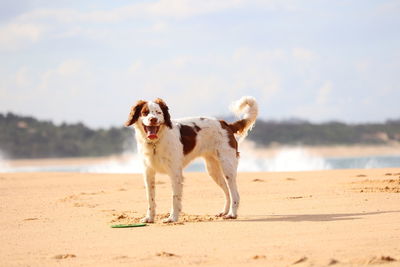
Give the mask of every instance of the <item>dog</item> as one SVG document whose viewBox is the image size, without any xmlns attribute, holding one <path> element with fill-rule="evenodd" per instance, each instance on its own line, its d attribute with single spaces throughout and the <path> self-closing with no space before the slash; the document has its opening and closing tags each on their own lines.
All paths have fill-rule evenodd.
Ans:
<svg viewBox="0 0 400 267">
<path fill-rule="evenodd" d="M 224 192 L 225 196 L 225 204 L 223 210 L 217 215 L 229 219 L 236 219 L 240 199 L 236 183 L 237 169 L 239 157 L 238 144 L 235 134 L 243 140 L 247 135 L 248 131 L 252 129 L 258 114 L 258 106 L 254 97 L 243 97 L 232 105 L 234 111 L 238 116 L 243 114 L 243 118 L 231 123 L 211 117 L 199 117 L 171 120 L 168 106 L 163 100 L 158 98 L 154 101 L 138 101 L 131 109 L 128 119 L 125 124 L 126 128 L 133 125 L 139 153 L 142 155 L 144 167 L 144 178 L 148 203 L 147 213 L 142 222 L 153 223 L 155 216 L 155 177 L 156 173 L 166 174 L 170 177 L 172 185 L 172 207 L 169 217 L 163 221 L 168 223 L 177 221 L 182 208 L 183 171 L 184 167 L 197 157 L 203 157 L 205 161 L 207 172 Z"/>
</svg>

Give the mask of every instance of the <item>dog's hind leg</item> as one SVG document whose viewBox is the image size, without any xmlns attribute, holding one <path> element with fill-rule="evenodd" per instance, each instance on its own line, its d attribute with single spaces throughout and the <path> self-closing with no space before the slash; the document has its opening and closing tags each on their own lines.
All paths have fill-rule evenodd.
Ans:
<svg viewBox="0 0 400 267">
<path fill-rule="evenodd" d="M 155 171 L 149 168 L 148 167 L 145 171 L 144 178 L 145 182 L 146 192 L 148 203 L 148 207 L 146 217 L 144 217 L 141 221 L 141 222 L 148 223 L 153 223 L 154 221 L 156 205 L 155 204 Z"/>
<path fill-rule="evenodd" d="M 178 221 L 179 215 L 182 209 L 182 200 L 183 182 L 184 178 L 181 171 L 178 172 L 174 172 L 170 174 L 170 178 L 171 180 L 173 197 L 172 200 L 172 206 L 170 214 L 168 218 L 163 221 L 166 223 L 174 222 Z"/>
<path fill-rule="evenodd" d="M 211 156 L 206 156 L 208 157 L 205 157 L 206 168 L 208 173 L 216 183 L 223 191 L 225 195 L 225 204 L 223 210 L 218 214 L 217 215 L 218 217 L 227 215 L 229 211 L 230 207 L 230 196 L 228 187 L 224 178 L 224 174 L 223 173 L 220 165 L 218 161 L 215 157 Z"/>
<path fill-rule="evenodd" d="M 232 150 L 232 153 L 224 153 L 225 157 L 220 156 L 219 159 L 223 172 L 225 176 L 226 183 L 228 187 L 230 195 L 230 208 L 228 214 L 223 217 L 229 219 L 237 219 L 237 211 L 239 206 L 240 198 L 237 187 L 236 181 L 237 173 L 238 159 L 236 156 L 236 152 Z"/>
</svg>

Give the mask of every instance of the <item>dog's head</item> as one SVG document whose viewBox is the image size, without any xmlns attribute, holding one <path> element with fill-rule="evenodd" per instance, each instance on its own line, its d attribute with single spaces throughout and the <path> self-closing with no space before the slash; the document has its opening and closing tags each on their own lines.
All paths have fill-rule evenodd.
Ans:
<svg viewBox="0 0 400 267">
<path fill-rule="evenodd" d="M 172 123 L 171 121 L 168 107 L 163 100 L 158 98 L 154 101 L 143 101 L 141 100 L 136 103 L 136 105 L 132 106 L 128 119 L 125 124 L 125 126 L 136 124 L 136 128 L 139 128 L 145 135 L 149 139 L 153 141 L 158 139 L 161 132 L 164 127 L 172 128 Z"/>
</svg>

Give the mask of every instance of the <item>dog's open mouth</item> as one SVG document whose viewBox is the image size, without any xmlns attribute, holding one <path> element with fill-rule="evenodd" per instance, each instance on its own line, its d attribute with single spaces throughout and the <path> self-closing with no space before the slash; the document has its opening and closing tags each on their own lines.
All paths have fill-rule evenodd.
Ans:
<svg viewBox="0 0 400 267">
<path fill-rule="evenodd" d="M 144 127 L 144 129 L 147 135 L 147 138 L 151 139 L 151 140 L 159 138 L 157 134 L 159 130 L 160 126 L 149 126 L 143 125 Z"/>
</svg>

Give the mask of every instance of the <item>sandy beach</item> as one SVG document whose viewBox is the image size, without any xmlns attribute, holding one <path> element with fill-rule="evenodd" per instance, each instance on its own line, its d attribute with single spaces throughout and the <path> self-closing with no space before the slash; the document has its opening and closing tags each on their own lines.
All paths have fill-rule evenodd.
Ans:
<svg viewBox="0 0 400 267">
<path fill-rule="evenodd" d="M 223 220 L 213 216 L 223 207 L 223 194 L 205 173 L 187 173 L 184 187 L 183 212 L 179 223 L 165 225 L 160 220 L 169 210 L 171 193 L 168 178 L 164 176 L 157 176 L 156 200 L 159 217 L 157 222 L 141 228 L 113 229 L 112 224 L 135 222 L 144 215 L 146 207 L 145 194 L 141 175 L 135 174 L 18 173 L 0 173 L 0 233 L 2 245 L 0 252 L 0 266 L 188 266 L 192 265 L 215 266 L 353 266 L 381 264 L 392 266 L 400 266 L 400 168 L 394 169 L 338 170 L 307 172 L 265 173 L 240 173 L 238 179 L 241 201 L 238 220 Z"/>
</svg>

